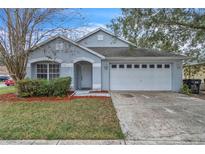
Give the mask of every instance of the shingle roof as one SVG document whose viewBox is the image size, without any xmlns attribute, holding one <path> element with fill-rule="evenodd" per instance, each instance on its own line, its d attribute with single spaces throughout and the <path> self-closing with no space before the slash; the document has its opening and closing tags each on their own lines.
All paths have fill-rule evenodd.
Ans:
<svg viewBox="0 0 205 154">
<path fill-rule="evenodd" d="M 150 49 L 137 48 L 121 47 L 88 47 L 92 50 L 106 57 L 186 57 L 181 55 L 168 52 L 161 51 Z"/>
</svg>

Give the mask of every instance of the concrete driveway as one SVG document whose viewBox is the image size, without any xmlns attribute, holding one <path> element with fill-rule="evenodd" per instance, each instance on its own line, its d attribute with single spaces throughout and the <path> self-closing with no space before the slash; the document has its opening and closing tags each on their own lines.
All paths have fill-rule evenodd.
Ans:
<svg viewBox="0 0 205 154">
<path fill-rule="evenodd" d="M 115 106 L 122 130 L 126 136 L 125 142 L 128 144 L 205 144 L 205 100 L 199 99 L 176 93 L 168 92 L 112 92 L 111 94 L 114 105 Z"/>
</svg>

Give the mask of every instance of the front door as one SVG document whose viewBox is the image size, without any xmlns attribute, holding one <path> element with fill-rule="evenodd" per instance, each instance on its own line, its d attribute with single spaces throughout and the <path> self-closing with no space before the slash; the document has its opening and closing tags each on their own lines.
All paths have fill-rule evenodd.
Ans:
<svg viewBox="0 0 205 154">
<path fill-rule="evenodd" d="M 76 75 L 77 83 L 76 81 L 77 87 L 76 85 L 77 89 L 92 89 L 92 64 L 91 64 L 87 62 L 78 62 L 76 65 L 76 71 L 77 71 Z"/>
<path fill-rule="evenodd" d="M 81 89 L 91 89 L 92 87 L 92 68 L 90 64 L 84 64 L 86 65 L 81 65 Z"/>
</svg>

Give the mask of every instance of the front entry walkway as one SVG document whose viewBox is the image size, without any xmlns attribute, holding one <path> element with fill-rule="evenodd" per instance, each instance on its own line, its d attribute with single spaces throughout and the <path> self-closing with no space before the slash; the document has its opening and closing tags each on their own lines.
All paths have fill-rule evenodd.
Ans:
<svg viewBox="0 0 205 154">
<path fill-rule="evenodd" d="M 76 90 L 74 96 L 95 96 L 106 97 L 110 97 L 110 94 L 107 92 L 96 91 L 88 90 Z"/>
</svg>

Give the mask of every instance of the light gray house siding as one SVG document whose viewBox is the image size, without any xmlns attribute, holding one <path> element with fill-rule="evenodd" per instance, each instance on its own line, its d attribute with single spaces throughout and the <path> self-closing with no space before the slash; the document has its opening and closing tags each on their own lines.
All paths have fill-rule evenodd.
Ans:
<svg viewBox="0 0 205 154">
<path fill-rule="evenodd" d="M 110 71 L 109 73 L 110 69 L 109 62 L 106 60 L 102 60 L 102 89 L 105 90 L 109 90 L 109 80 L 110 82 L 109 77 L 109 75 Z"/>
<path fill-rule="evenodd" d="M 182 61 L 175 61 L 174 63 L 173 61 L 172 68 L 172 90 L 177 92 L 180 91 L 181 85 L 182 87 L 182 68 L 183 64 L 182 66 Z"/>
<path fill-rule="evenodd" d="M 110 35 L 102 31 L 99 31 L 90 36 L 78 42 L 80 44 L 87 47 L 129 47 L 129 44 L 118 39 L 117 38 Z M 101 36 L 103 37 L 103 40 L 98 40 L 98 37 Z"/>
<path fill-rule="evenodd" d="M 92 63 L 93 69 L 92 68 L 93 72 L 92 71 L 93 77 L 92 76 L 93 84 L 93 88 L 96 89 L 101 89 L 101 58 L 70 43 L 60 38 L 58 38 L 38 48 L 34 51 L 32 53 L 29 57 L 29 62 L 27 68 L 27 77 L 32 78 L 36 78 L 36 63 L 40 62 L 49 61 L 54 61 L 60 63 L 61 67 L 60 68 L 60 76 L 71 76 L 72 78 L 72 87 L 74 84 L 74 63 L 78 62 L 79 61 L 87 61 L 91 63 Z M 56 44 L 58 43 L 63 43 L 63 49 L 58 51 L 56 49 Z"/>
</svg>

